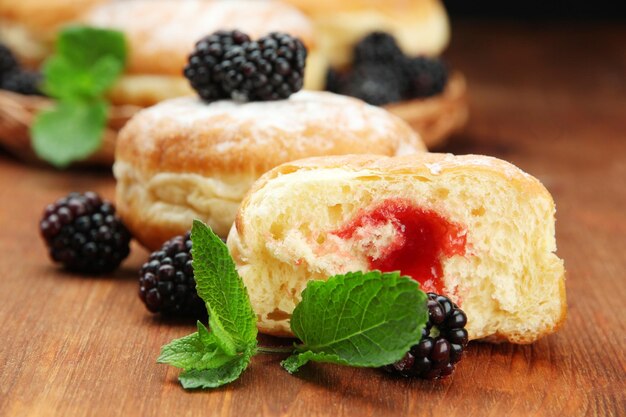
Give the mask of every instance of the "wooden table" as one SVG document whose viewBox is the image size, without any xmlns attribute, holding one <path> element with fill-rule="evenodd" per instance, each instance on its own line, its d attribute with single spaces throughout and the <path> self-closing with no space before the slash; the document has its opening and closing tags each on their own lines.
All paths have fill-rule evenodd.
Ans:
<svg viewBox="0 0 626 417">
<path fill-rule="evenodd" d="M 190 332 L 194 326 L 151 317 L 137 298 L 137 270 L 148 253 L 134 245 L 131 257 L 116 274 L 99 278 L 85 278 L 61 272 L 49 262 L 36 228 L 43 206 L 70 191 L 92 189 L 112 197 L 113 181 L 108 172 L 79 171 L 63 172 L 25 166 L 2 153 L 0 163 L 0 416 L 409 416 L 426 415 L 465 416 L 611 416 L 626 415 L 625 356 L 626 239 L 626 27 L 613 26 L 496 24 L 483 22 L 457 23 L 448 59 L 467 74 L 471 91 L 471 120 L 464 133 L 456 136 L 446 150 L 458 153 L 483 153 L 507 159 L 541 179 L 553 194 L 558 207 L 557 226 L 558 254 L 566 260 L 569 318 L 561 331 L 530 346 L 471 344 L 468 354 L 451 379 L 437 383 L 391 378 L 375 370 L 352 369 L 326 365 L 310 365 L 294 378 L 279 368 L 279 358 L 259 355 L 239 382 L 213 392 L 183 392 L 176 379 L 178 370 L 154 363 L 162 344 Z"/>
</svg>

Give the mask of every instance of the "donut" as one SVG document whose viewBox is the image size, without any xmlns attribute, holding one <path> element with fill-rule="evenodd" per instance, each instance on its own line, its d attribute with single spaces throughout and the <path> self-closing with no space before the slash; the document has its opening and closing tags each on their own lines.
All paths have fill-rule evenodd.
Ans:
<svg viewBox="0 0 626 417">
<path fill-rule="evenodd" d="M 412 155 L 393 157 L 362 155 L 319 157 L 283 164 L 262 176 L 243 200 L 227 242 L 239 272 L 248 290 L 261 332 L 278 336 L 292 336 L 289 325 L 290 316 L 309 280 L 324 280 L 333 275 L 362 270 L 398 271 L 420 282 L 422 290 L 447 295 L 464 310 L 468 318 L 467 328 L 470 339 L 530 343 L 554 331 L 565 320 L 566 310 L 563 261 L 555 254 L 555 206 L 551 195 L 539 181 L 509 163 L 487 156 L 419 153 Z"/>
<path fill-rule="evenodd" d="M 194 0 L 129 0 L 117 2 L 108 2 L 91 9 L 82 19 L 83 23 L 97 27 L 116 29 L 125 33 L 129 48 L 129 55 L 126 73 L 109 94 L 113 103 L 149 106 L 166 99 L 190 94 L 192 90 L 181 74 L 188 56 L 199 39 L 218 30 L 241 30 L 255 39 L 274 31 L 285 32 L 300 38 L 309 50 L 305 84 L 307 88 L 322 88 L 326 66 L 317 52 L 313 26 L 309 18 L 292 6 L 278 1 L 240 0 L 236 1 Z"/>
<path fill-rule="evenodd" d="M 147 248 L 156 249 L 167 239 L 186 232 L 195 217 L 207 222 L 217 234 L 225 237 L 232 226 L 240 201 L 251 186 L 263 173 L 285 162 L 312 156 L 355 153 L 371 153 L 385 155 L 415 154 L 425 149 L 420 139 L 406 123 L 381 108 L 368 105 L 356 99 L 325 92 L 301 91 L 282 101 L 238 103 L 228 100 L 206 103 L 195 97 L 171 99 L 141 111 L 131 119 L 119 134 L 114 167 L 117 210 L 135 237 Z"/>
</svg>

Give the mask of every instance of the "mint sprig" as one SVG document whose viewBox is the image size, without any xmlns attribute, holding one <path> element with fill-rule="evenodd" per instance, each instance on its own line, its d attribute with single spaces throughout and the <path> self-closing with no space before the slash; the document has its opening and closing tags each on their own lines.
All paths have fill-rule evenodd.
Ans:
<svg viewBox="0 0 626 417">
<path fill-rule="evenodd" d="M 248 294 L 225 244 L 202 222 L 195 220 L 192 227 L 191 238 L 193 243 L 192 254 L 192 263 L 198 294 L 205 301 L 209 315 L 210 333 L 200 322 L 196 333 L 173 341 L 163 347 L 157 362 L 172 365 L 184 369 L 179 378 L 184 388 L 214 388 L 236 380 L 247 367 L 257 348 L 257 338 L 256 318 L 249 299 Z"/>
<path fill-rule="evenodd" d="M 157 361 L 184 369 L 178 378 L 184 388 L 215 388 L 236 380 L 248 366 L 252 357 L 258 352 L 292 354 L 281 363 L 289 373 L 293 373 L 310 361 L 331 363 L 361 367 L 378 367 L 399 361 L 420 339 L 422 329 L 428 318 L 426 294 L 420 290 L 417 282 L 398 273 L 383 273 L 379 271 L 357 272 L 334 276 L 325 281 L 310 281 L 302 294 L 302 300 L 294 310 L 291 321 L 292 332 L 303 342 L 288 349 L 264 348 L 257 346 L 256 318 L 245 287 L 225 244 L 203 223 L 197 220 L 193 224 L 191 236 L 193 244 L 192 252 L 194 275 L 199 296 L 205 301 L 209 315 L 210 332 L 202 323 L 198 323 L 198 331 L 190 335 L 173 341 L 163 347 Z"/>
<path fill-rule="evenodd" d="M 368 273 L 356 272 L 332 277 L 325 281 L 310 281 L 302 294 L 302 300 L 295 309 L 291 318 L 291 330 L 304 343 L 296 347 L 297 352 L 282 363 L 283 367 L 292 373 L 309 361 L 324 362 L 361 367 L 377 367 L 396 362 L 420 339 L 422 330 L 428 318 L 428 313 L 426 305 L 427 295 L 420 290 L 417 282 L 407 277 L 401 277 L 398 272 L 388 273 L 373 271 Z"/>
<path fill-rule="evenodd" d="M 43 89 L 48 95 L 56 99 L 56 105 L 39 113 L 32 126 L 33 148 L 39 157 L 60 168 L 65 167 L 74 161 L 85 159 L 101 147 L 109 105 L 104 96 L 124 70 L 127 54 L 125 38 L 121 32 L 80 26 L 66 28 L 60 33 L 56 43 L 56 53 L 45 62 L 43 69 L 44 80 Z"/>
</svg>

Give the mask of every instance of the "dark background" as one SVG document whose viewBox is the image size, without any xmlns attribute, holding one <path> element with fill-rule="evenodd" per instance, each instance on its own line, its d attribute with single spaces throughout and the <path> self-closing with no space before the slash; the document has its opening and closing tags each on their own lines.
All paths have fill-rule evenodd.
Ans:
<svg viewBox="0 0 626 417">
<path fill-rule="evenodd" d="M 451 16 L 507 18 L 542 20 L 547 19 L 575 19 L 579 20 L 590 19 L 602 19 L 619 20 L 626 23 L 626 0 L 603 0 L 597 1 L 593 0 L 581 1 L 528 0 L 524 1 L 492 0 L 443 0 Z"/>
</svg>

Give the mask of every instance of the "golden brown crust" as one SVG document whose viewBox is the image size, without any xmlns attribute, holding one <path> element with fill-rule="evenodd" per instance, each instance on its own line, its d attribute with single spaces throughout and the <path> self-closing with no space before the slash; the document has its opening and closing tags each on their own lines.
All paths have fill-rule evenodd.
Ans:
<svg viewBox="0 0 626 417">
<path fill-rule="evenodd" d="M 313 28 L 307 17 L 291 6 L 279 2 L 250 0 L 233 2 L 223 1 L 189 0 L 182 2 L 178 0 L 135 0 L 126 2 L 115 2 L 104 4 L 90 11 L 83 19 L 85 23 L 101 27 L 115 28 L 123 31 L 126 35 L 130 51 L 127 72 L 137 74 L 157 74 L 180 75 L 190 52 L 199 39 L 219 29 L 240 29 L 255 38 L 262 36 L 272 31 L 285 31 L 301 38 L 309 48 L 314 48 L 314 35 Z"/>
<path fill-rule="evenodd" d="M 184 98 L 167 101 L 141 112 L 128 123 L 119 135 L 116 160 L 130 162 L 143 172 L 178 172 L 193 173 L 208 177 L 219 177 L 242 173 L 257 177 L 281 163 L 318 155 L 357 153 L 371 153 L 391 156 L 401 152 L 404 146 L 409 153 L 424 149 L 423 144 L 405 123 L 383 110 L 354 99 L 329 93 L 303 91 L 284 101 L 238 104 L 229 101 L 206 104 L 195 98 Z"/>
<path fill-rule="evenodd" d="M 184 235 L 190 229 L 190 225 L 182 226 L 178 224 L 171 223 L 155 222 L 143 217 L 141 211 L 136 207 L 130 206 L 120 207 L 118 204 L 118 213 L 120 208 L 123 210 L 122 213 L 124 223 L 133 234 L 133 238 L 137 239 L 142 246 L 151 251 L 155 251 L 162 247 L 163 243 L 175 236 Z"/>
<path fill-rule="evenodd" d="M 444 92 L 431 98 L 411 100 L 392 104 L 385 106 L 387 110 L 404 120 L 419 133 L 429 150 L 440 146 L 453 134 L 461 130 L 468 120 L 469 114 L 467 98 L 467 90 L 465 78 L 461 73 L 455 72 L 451 76 Z"/>
</svg>

